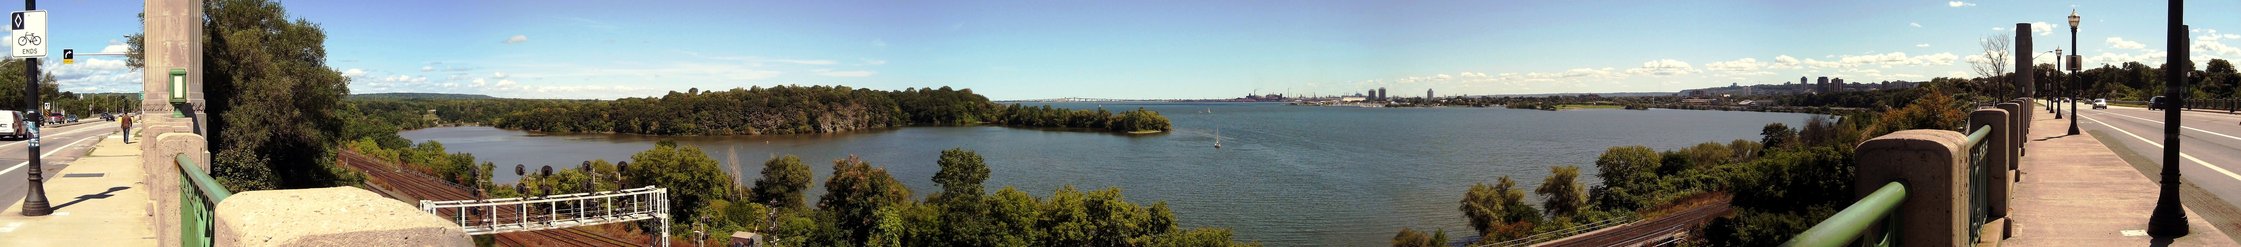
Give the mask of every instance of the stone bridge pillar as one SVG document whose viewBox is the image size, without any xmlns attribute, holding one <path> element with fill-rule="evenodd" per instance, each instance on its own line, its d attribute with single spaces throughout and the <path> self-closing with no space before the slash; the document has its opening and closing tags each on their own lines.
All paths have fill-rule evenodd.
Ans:
<svg viewBox="0 0 2241 247">
<path fill-rule="evenodd" d="M 1988 126 L 1993 128 L 1984 141 L 1987 146 L 1983 155 L 1990 183 L 1987 187 L 1989 207 L 1988 218 L 2006 218 L 2011 207 L 2009 203 L 2014 197 L 2012 193 L 2018 172 L 2010 166 L 2018 159 L 2010 155 L 2015 142 L 2007 136 L 2013 135 L 2014 129 L 2010 123 L 2013 119 L 2009 116 L 2009 112 L 2002 109 L 1994 109 L 1984 108 L 1971 112 L 1968 130 L 1973 131 L 1978 128 Z M 2001 238 L 2011 237 L 2013 231 L 2002 231 Z M 2012 229 L 2013 221 L 2006 221 L 2005 229 Z"/>
<path fill-rule="evenodd" d="M 190 133 L 162 133 L 152 140 L 142 142 L 155 148 L 144 149 L 141 156 L 143 169 L 146 173 L 143 180 L 149 190 L 151 213 L 156 216 L 155 229 L 159 238 L 159 246 L 180 246 L 180 222 L 182 172 L 176 162 L 176 157 L 186 155 L 198 165 L 198 169 L 206 173 L 210 171 L 209 155 L 205 151 L 206 141 L 202 136 Z"/>
<path fill-rule="evenodd" d="M 143 88 L 140 106 L 141 118 L 134 120 L 151 124 L 197 124 L 177 119 L 170 119 L 175 108 L 169 103 L 172 93 L 171 74 L 174 69 L 184 69 L 185 95 L 188 103 L 194 106 L 190 116 L 200 116 L 204 104 L 202 42 L 204 13 L 202 0 L 144 0 L 144 49 Z M 193 128 L 166 129 L 166 131 L 192 132 L 202 127 L 198 125 Z M 152 146 L 143 145 L 144 149 Z"/>
<path fill-rule="evenodd" d="M 2031 120 L 2027 117 L 2031 115 L 2028 106 L 2014 102 L 1997 104 L 1995 107 L 2008 113 L 2019 113 L 2025 117 L 2021 118 L 2009 118 L 2003 121 L 2007 122 L 2006 126 L 2015 126 L 2018 131 L 2007 136 L 2007 140 L 2014 145 L 2005 147 L 2014 151 L 2015 156 L 2022 156 L 2025 150 L 2023 144 L 2029 141 L 2028 135 L 2029 131 L 2028 127 Z M 2010 159 L 2005 164 L 2011 169 L 2019 169 L 2019 165 L 2018 160 Z M 2032 102 L 2027 99 L 2020 102 Z"/>
<path fill-rule="evenodd" d="M 1855 161 L 1858 165 L 1854 194 L 1864 197 L 1891 181 L 1901 181 L 1907 185 L 1907 196 L 1894 212 L 1899 236 L 1903 236 L 1899 246 L 1968 246 L 1968 169 L 1965 165 L 1966 152 L 1961 145 L 1966 137 L 1954 131 L 1917 129 L 1899 131 L 1874 138 L 1858 145 Z"/>
</svg>

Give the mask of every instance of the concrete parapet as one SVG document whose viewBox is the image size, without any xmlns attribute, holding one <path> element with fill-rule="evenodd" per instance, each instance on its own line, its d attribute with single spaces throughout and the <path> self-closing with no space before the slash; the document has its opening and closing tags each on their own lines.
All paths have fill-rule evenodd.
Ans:
<svg viewBox="0 0 2241 247">
<path fill-rule="evenodd" d="M 1985 137 L 1983 145 L 1987 145 L 1983 157 L 1990 183 L 1987 187 L 1989 202 L 1988 218 L 2005 218 L 2011 208 L 2009 202 L 2015 197 L 2011 192 L 2016 180 L 2011 177 L 2014 173 L 2010 168 L 2016 159 L 2010 155 L 2012 145 L 2013 125 L 2007 125 L 2012 119 L 2006 110 L 1999 109 L 1979 109 L 1970 113 L 1968 130 L 1973 131 L 1978 128 L 1987 126 L 1991 127 L 1991 132 Z M 1999 236 L 2009 236 L 2006 231 L 2001 231 Z"/>
<path fill-rule="evenodd" d="M 206 149 L 206 140 L 203 136 L 190 133 L 159 133 L 152 141 L 144 141 L 147 148 L 143 149 L 141 162 L 142 168 L 146 172 L 143 180 L 148 186 L 152 207 L 150 211 L 157 218 L 156 227 L 157 233 L 180 233 L 181 183 L 181 172 L 175 158 L 183 153 L 198 163 L 202 172 L 209 172 L 210 165 Z M 180 246 L 181 240 L 179 234 L 159 234 L 158 242 L 163 246 Z"/>
<path fill-rule="evenodd" d="M 2018 145 L 2007 147 L 2013 150 L 2015 155 L 2019 156 L 2023 155 L 2024 150 L 2021 144 L 2028 141 L 2028 127 L 2020 128 L 2017 133 L 2008 135 L 2008 140 Z M 2010 102 L 1996 105 L 1996 107 L 2009 113 L 2024 113 L 2027 117 L 2030 110 L 2026 105 L 2020 103 Z M 2010 118 L 2006 120 L 2008 126 L 2028 126 L 2030 118 Z M 2019 164 L 2012 161 L 2006 164 L 2012 169 L 2017 169 Z M 2025 103 L 2030 101 L 2021 101 Z"/>
<path fill-rule="evenodd" d="M 1888 182 L 1897 181 L 1905 183 L 1909 191 L 1904 201 L 1895 211 L 1895 220 L 1903 240 L 1899 246 L 1962 246 L 1968 244 L 1968 169 L 1965 165 L 1966 152 L 1961 145 L 1966 137 L 1954 131 L 1938 130 L 1903 130 L 1871 139 L 1858 145 L 1855 160 L 1858 165 L 1855 189 L 1856 196 L 1866 196 Z"/>
<path fill-rule="evenodd" d="M 472 246 L 473 242 L 461 227 L 411 205 L 354 187 L 330 187 L 332 188 L 251 191 L 234 194 L 216 207 L 214 239 L 217 246 Z"/>
</svg>

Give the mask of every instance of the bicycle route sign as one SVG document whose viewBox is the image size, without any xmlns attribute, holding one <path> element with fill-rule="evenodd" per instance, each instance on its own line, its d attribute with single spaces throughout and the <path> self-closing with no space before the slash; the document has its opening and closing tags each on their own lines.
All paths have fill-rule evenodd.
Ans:
<svg viewBox="0 0 2241 247">
<path fill-rule="evenodd" d="M 10 42 L 11 57 L 18 58 L 43 58 L 47 54 L 46 11 L 35 10 L 31 11 L 20 11 L 12 12 L 10 25 L 11 31 L 7 42 Z"/>
</svg>

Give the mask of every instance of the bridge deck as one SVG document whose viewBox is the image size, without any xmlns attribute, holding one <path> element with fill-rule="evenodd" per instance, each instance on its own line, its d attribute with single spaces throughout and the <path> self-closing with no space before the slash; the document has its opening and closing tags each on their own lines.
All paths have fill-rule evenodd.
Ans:
<svg viewBox="0 0 2241 247">
<path fill-rule="evenodd" d="M 2033 119 L 2026 154 L 2020 160 L 2021 181 L 2017 183 L 2009 218 L 2013 225 L 2014 237 L 2003 241 L 2002 245 L 2025 246 L 2146 246 L 2158 241 L 2146 235 L 2144 230 L 2157 198 L 2158 185 L 2153 178 L 2136 170 L 2101 141 L 2086 135 L 2064 136 L 2070 119 L 2056 119 L 2042 112 Z M 2241 246 L 2190 209 L 2187 213 L 2192 234 L 2171 241 L 2170 246 Z"/>
</svg>

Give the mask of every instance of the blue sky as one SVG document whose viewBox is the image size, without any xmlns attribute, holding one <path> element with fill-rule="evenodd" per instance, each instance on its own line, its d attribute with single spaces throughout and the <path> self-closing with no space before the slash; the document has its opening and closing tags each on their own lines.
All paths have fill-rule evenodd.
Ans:
<svg viewBox="0 0 2241 247">
<path fill-rule="evenodd" d="M 2039 50 L 2069 49 L 2066 16 L 2074 5 L 2085 20 L 2078 39 L 2090 66 L 2128 61 L 2162 64 L 2164 1 L 1138 1 L 652 1 L 283 1 L 291 16 L 319 23 L 328 33 L 329 66 L 353 78 L 353 93 L 404 92 L 470 93 L 522 98 L 611 98 L 652 96 L 671 91 L 794 84 L 843 85 L 881 89 L 944 86 L 969 88 L 995 99 L 1076 98 L 1228 98 L 1253 92 L 1333 95 L 1384 87 L 1403 96 L 1433 88 L 1442 94 L 1500 94 L 1665 91 L 1725 85 L 1794 82 L 1799 76 L 1833 76 L 1851 81 L 1922 80 L 1937 77 L 1973 77 L 1968 62 L 1981 54 L 1978 39 L 2012 31 L 2015 23 L 2048 23 L 2034 35 Z M 41 2 L 50 13 L 53 48 L 78 48 L 82 53 L 119 48 L 120 36 L 136 32 L 139 1 L 66 0 Z M 2240 58 L 2241 21 L 2229 13 L 2241 6 L 2231 1 L 2197 1 L 2188 5 L 2196 59 Z M 113 58 L 88 57 L 80 64 L 49 68 L 62 77 L 65 90 L 99 92 L 137 90 L 138 77 Z"/>
</svg>

